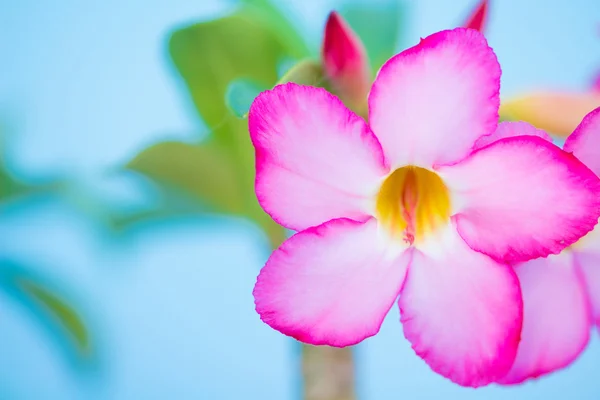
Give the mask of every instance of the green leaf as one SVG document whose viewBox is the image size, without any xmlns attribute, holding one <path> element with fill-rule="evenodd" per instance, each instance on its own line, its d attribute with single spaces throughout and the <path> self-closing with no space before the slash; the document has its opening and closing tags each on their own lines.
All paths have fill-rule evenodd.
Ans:
<svg viewBox="0 0 600 400">
<path fill-rule="evenodd" d="M 263 228 L 274 245 L 278 245 L 286 235 L 284 229 L 275 223 L 258 205 L 254 191 L 254 153 L 247 127 L 248 120 L 239 118 L 246 113 L 252 101 L 259 91 L 274 86 L 278 78 L 278 65 L 284 60 L 305 58 L 308 54 L 307 46 L 299 35 L 280 12 L 268 0 L 243 0 L 237 12 L 220 19 L 191 25 L 174 31 L 169 37 L 169 51 L 173 62 L 185 84 L 198 112 L 210 130 L 209 142 L 198 145 L 171 142 L 158 144 L 143 151 L 128 164 L 127 168 L 143 174 L 156 182 L 189 194 L 217 211 L 248 217 Z M 156 213 L 151 212 L 132 217 L 133 221 Z"/>
<path fill-rule="evenodd" d="M 175 142 L 166 142 L 152 146 L 141 153 L 125 167 L 131 170 L 136 171 L 165 186 L 169 189 L 176 189 L 192 196 L 198 201 L 203 202 L 216 211 L 246 217 L 253 221 L 265 231 L 273 247 L 277 247 L 285 238 L 285 230 L 271 219 L 258 204 L 254 191 L 254 152 L 243 152 L 244 157 L 233 159 L 222 151 L 222 147 L 215 140 L 204 144 L 197 145 Z M 120 226 L 124 224 L 137 222 L 145 218 L 179 215 L 191 212 L 188 207 L 186 210 L 178 210 L 158 209 L 149 211 L 118 222 Z M 220 128 L 236 130 L 245 137 L 236 142 L 246 147 L 251 145 L 242 143 L 249 138 L 244 120 L 236 119 Z"/>
<path fill-rule="evenodd" d="M 5 139 L 8 133 L 12 133 L 7 125 L 4 121 L 0 121 L 0 202 L 8 201 L 19 196 L 23 196 L 48 191 L 56 191 L 65 183 L 56 179 L 48 179 L 40 180 L 35 184 L 25 183 L 16 178 L 7 166 L 5 156 L 6 152 Z"/>
<path fill-rule="evenodd" d="M 9 129 L 5 122 L 0 120 L 0 201 L 6 200 L 14 196 L 27 192 L 29 187 L 13 178 L 6 166 L 5 159 L 5 147 L 4 142 L 6 133 Z"/>
<path fill-rule="evenodd" d="M 29 187 L 25 185 L 20 183 L 14 179 L 12 177 L 0 160 L 0 201 L 4 201 L 9 199 L 15 196 L 25 193 L 29 190 Z"/>
<path fill-rule="evenodd" d="M 307 44 L 300 33 L 283 12 L 269 0 L 242 0 L 241 2 L 244 6 L 245 11 L 252 14 L 257 18 L 269 24 L 282 39 L 292 55 L 297 58 L 305 57 L 309 54 L 309 50 Z"/>
<path fill-rule="evenodd" d="M 68 344 L 65 348 L 69 356 L 75 355 L 77 361 L 91 362 L 95 353 L 90 332 L 80 315 L 72 305 L 60 295 L 54 287 L 38 277 L 34 276 L 29 270 L 10 260 L 0 260 L 0 288 L 16 300 L 36 317 L 37 321 L 51 333 L 55 334 L 60 344 Z"/>
<path fill-rule="evenodd" d="M 270 14 L 253 5 L 240 8 L 235 14 L 216 20 L 200 23 L 174 31 L 169 40 L 169 49 L 171 57 L 190 93 L 198 112 L 211 130 L 223 124 L 231 115 L 225 101 L 227 89 L 231 81 L 242 78 L 251 80 L 261 87 L 272 87 L 277 80 L 277 66 L 279 61 L 286 57 L 300 58 L 305 53 L 276 30 Z M 223 136 L 215 135 L 216 139 L 225 143 L 230 143 L 236 139 L 226 135 L 232 132 L 222 131 Z"/>
<path fill-rule="evenodd" d="M 126 168 L 143 174 L 159 182 L 185 191 L 200 200 L 206 202 L 209 207 L 221 212 L 240 213 L 244 207 L 244 199 L 239 187 L 239 181 L 235 167 L 230 157 L 216 141 L 210 140 L 209 142 L 198 145 L 176 142 L 168 142 L 160 143 L 150 147 L 139 154 L 127 164 Z"/>
<path fill-rule="evenodd" d="M 323 87 L 325 84 L 325 79 L 321 63 L 310 59 L 307 59 L 299 62 L 295 65 L 282 77 L 278 83 L 294 82 L 299 84 Z"/>
<path fill-rule="evenodd" d="M 20 278 L 17 283 L 22 291 L 28 295 L 42 306 L 53 316 L 54 316 L 59 324 L 64 327 L 71 336 L 78 348 L 79 353 L 88 357 L 91 352 L 91 343 L 89 333 L 85 325 L 73 307 L 48 288 L 43 286 L 39 283 L 25 278 Z"/>
<path fill-rule="evenodd" d="M 384 62 L 396 53 L 398 45 L 400 32 L 400 28 L 405 25 L 405 17 L 406 13 L 403 2 L 401 5 L 400 0 L 388 0 L 382 3 L 380 2 L 364 3 L 351 3 L 342 7 L 341 13 L 365 44 L 373 72 L 377 72 Z"/>
</svg>

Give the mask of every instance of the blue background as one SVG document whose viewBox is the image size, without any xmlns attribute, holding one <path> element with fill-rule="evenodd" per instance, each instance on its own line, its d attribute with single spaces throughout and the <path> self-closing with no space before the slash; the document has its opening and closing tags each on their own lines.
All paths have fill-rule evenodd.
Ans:
<svg viewBox="0 0 600 400">
<path fill-rule="evenodd" d="M 52 277 L 81 309 L 92 327 L 99 350 L 97 365 L 86 369 L 74 367 L 22 306 L 0 291 L 0 399 L 298 399 L 298 345 L 262 324 L 254 312 L 251 291 L 256 275 L 269 253 L 264 235 L 250 223 L 229 218 L 187 218 L 165 222 L 157 229 L 137 231 L 117 241 L 60 197 L 42 196 L 3 205 L 0 209 L 0 256 L 22 259 L 43 275 Z M 9 118 L 13 132 L 5 146 L 10 168 L 25 178 L 66 174 L 87 187 L 94 198 L 123 207 L 142 207 L 152 193 L 144 184 L 109 172 L 149 144 L 166 138 L 187 140 L 201 126 L 177 83 L 166 57 L 166 32 L 174 26 L 218 15 L 231 7 L 230 3 L 205 0 L 140 1 L 22 0 L 0 2 L 0 117 Z M 507 97 L 538 88 L 585 90 L 600 64 L 600 3 L 596 0 L 533 1 L 493 0 L 487 36 L 503 67 L 502 96 Z M 566 370 L 516 388 L 489 387 L 477 390 L 458 387 L 434 373 L 413 353 L 403 336 L 395 307 L 376 336 L 358 346 L 357 374 L 359 398 L 366 400 L 411 399 L 600 399 L 600 343 L 597 332 L 581 358 Z M 411 19 L 405 29 L 405 44 L 417 43 L 419 37 L 460 24 L 475 2 L 469 0 L 451 1 L 424 0 L 408 2 Z M 335 1 L 279 2 L 316 46 L 328 11 L 337 3 Z"/>
</svg>

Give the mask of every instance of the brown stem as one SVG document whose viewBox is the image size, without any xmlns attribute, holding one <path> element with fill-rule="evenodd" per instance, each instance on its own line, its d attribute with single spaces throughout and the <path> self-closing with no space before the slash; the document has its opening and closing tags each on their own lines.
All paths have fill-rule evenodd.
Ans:
<svg viewBox="0 0 600 400">
<path fill-rule="evenodd" d="M 304 395 L 303 400 L 356 400 L 354 388 L 355 379 L 352 349 L 350 347 L 344 348 L 335 348 L 327 346 L 314 346 L 302 344 L 302 367 Z"/>
</svg>

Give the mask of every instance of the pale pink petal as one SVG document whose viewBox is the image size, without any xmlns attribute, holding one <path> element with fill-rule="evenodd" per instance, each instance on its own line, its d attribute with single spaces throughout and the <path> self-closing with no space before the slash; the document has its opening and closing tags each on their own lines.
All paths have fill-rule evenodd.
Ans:
<svg viewBox="0 0 600 400">
<path fill-rule="evenodd" d="M 362 119 L 350 111 L 335 97 L 323 89 L 288 83 L 260 94 L 252 104 L 249 114 L 249 127 L 251 138 L 256 150 L 256 195 L 262 207 L 281 225 L 296 230 L 301 230 L 334 218 L 345 217 L 364 220 L 368 215 L 382 178 L 387 173 L 380 144 Z"/>
<path fill-rule="evenodd" d="M 495 55 L 481 34 L 474 30 L 458 28 L 454 30 L 436 33 L 424 39 L 417 45 L 390 59 L 381 69 L 374 83 L 369 96 L 369 123 L 380 141 L 388 161 L 393 166 L 414 165 L 428 168 L 436 164 L 444 164 L 460 160 L 470 152 L 476 140 L 483 135 L 491 134 L 497 126 L 499 101 L 500 68 Z"/>
<path fill-rule="evenodd" d="M 585 284 L 587 294 L 593 318 L 595 324 L 600 328 L 600 250 L 594 253 L 576 253 L 576 260 L 578 267 L 581 271 Z"/>
<path fill-rule="evenodd" d="M 596 224 L 600 215 L 600 180 L 576 158 L 541 138 L 529 136 L 505 138 L 472 153 L 470 157 L 455 165 L 440 168 L 438 172 L 451 192 L 458 231 L 471 248 L 504 262 L 517 262 L 558 253 L 591 230 Z"/>
<path fill-rule="evenodd" d="M 513 362 L 517 349 L 522 320 L 522 310 L 521 295 L 517 279 L 511 267 L 497 263 L 488 257 L 469 248 L 452 228 L 446 231 L 442 239 L 432 242 L 424 249 L 415 249 L 399 302 L 404 333 L 418 355 L 422 357 L 434 371 L 463 386 L 482 386 L 494 381 L 507 373 Z"/>
<path fill-rule="evenodd" d="M 401 249 L 391 247 L 379 236 L 377 223 L 374 218 L 362 223 L 344 219 L 337 219 L 296 234 L 286 241 L 272 255 L 261 271 L 253 292 L 257 310 L 263 321 L 278 331 L 310 344 L 324 344 L 340 347 L 355 344 L 377 333 L 384 318 L 396 299 L 405 276 L 409 255 Z"/>
<path fill-rule="evenodd" d="M 322 57 L 324 70 L 332 89 L 345 103 L 356 111 L 366 111 L 366 101 L 371 82 L 369 64 L 365 47 L 360 39 L 343 18 L 337 12 L 331 12 L 326 24 L 322 49 Z"/>
<path fill-rule="evenodd" d="M 596 174 L 600 176 L 600 107 L 592 111 L 584 117 L 582 121 L 574 131 L 567 139 L 563 147 L 566 152 L 571 152 Z"/>
<path fill-rule="evenodd" d="M 600 228 L 596 228 L 573 246 L 573 252 L 575 259 L 575 263 L 583 277 L 593 320 L 600 329 Z"/>
<path fill-rule="evenodd" d="M 588 343 L 591 325 L 587 301 L 582 280 L 574 265 L 571 251 L 563 251 L 560 255 L 537 259 L 516 266 L 516 272 L 519 279 L 523 296 L 524 309 L 523 326 L 517 357 L 509 373 L 497 382 L 507 384 L 519 383 L 529 378 L 535 378 L 567 366 L 576 359 Z"/>
<path fill-rule="evenodd" d="M 487 19 L 488 9 L 488 0 L 481 0 L 469 16 L 463 25 L 463 27 L 477 30 L 483 33 Z"/>
<path fill-rule="evenodd" d="M 536 128 L 528 123 L 524 122 L 518 122 L 506 121 L 500 123 L 494 133 L 490 135 L 484 136 L 478 139 L 475 145 L 474 149 L 478 149 L 486 146 L 503 138 L 519 136 L 536 136 L 548 141 L 548 142 L 552 142 L 551 137 L 544 131 Z"/>
</svg>

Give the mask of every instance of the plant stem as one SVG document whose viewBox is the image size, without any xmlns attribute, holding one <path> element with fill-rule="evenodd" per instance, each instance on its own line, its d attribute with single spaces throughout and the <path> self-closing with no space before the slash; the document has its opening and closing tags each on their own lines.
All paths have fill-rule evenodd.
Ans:
<svg viewBox="0 0 600 400">
<path fill-rule="evenodd" d="M 303 400 L 356 400 L 354 388 L 355 379 L 354 372 L 353 354 L 351 347 L 343 348 L 337 348 L 326 346 L 314 346 L 302 344 L 302 364 L 303 386 L 304 391 Z"/>
</svg>

